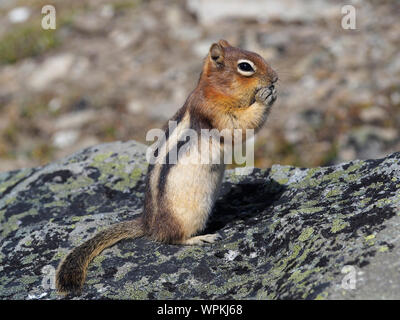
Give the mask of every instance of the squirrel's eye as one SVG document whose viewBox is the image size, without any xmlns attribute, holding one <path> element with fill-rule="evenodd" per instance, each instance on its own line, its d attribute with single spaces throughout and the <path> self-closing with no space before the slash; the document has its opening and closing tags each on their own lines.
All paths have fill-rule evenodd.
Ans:
<svg viewBox="0 0 400 320">
<path fill-rule="evenodd" d="M 254 74 L 256 70 L 254 63 L 248 60 L 246 60 L 242 59 L 244 60 L 239 60 L 237 66 L 237 71 L 241 74 L 245 76 L 250 76 Z"/>
<path fill-rule="evenodd" d="M 250 72 L 254 71 L 252 67 L 249 63 L 243 62 L 238 64 L 239 69 L 246 72 Z"/>
</svg>

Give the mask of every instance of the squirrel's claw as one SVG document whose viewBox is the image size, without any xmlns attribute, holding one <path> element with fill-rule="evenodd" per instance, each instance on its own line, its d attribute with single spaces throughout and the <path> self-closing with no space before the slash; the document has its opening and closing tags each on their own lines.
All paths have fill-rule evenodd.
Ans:
<svg viewBox="0 0 400 320">
<path fill-rule="evenodd" d="M 270 106 L 276 101 L 277 97 L 277 91 L 273 84 L 270 86 L 261 88 L 257 93 L 255 97 L 257 102 L 261 103 L 265 105 Z"/>
</svg>

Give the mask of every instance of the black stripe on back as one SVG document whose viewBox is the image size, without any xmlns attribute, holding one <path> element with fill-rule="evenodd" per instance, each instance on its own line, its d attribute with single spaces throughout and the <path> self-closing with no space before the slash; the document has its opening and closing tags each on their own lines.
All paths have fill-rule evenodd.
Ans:
<svg viewBox="0 0 400 320">
<path fill-rule="evenodd" d="M 185 144 L 189 142 L 190 137 L 188 135 L 184 141 L 178 141 L 178 142 L 170 151 L 166 156 L 165 163 L 161 164 L 161 167 L 158 182 L 159 193 L 158 194 L 159 197 L 163 197 L 164 194 L 167 181 L 167 177 L 171 168 L 175 165 L 177 164 L 175 163 L 170 163 L 170 153 L 177 155 L 179 155 L 180 150 Z"/>
</svg>

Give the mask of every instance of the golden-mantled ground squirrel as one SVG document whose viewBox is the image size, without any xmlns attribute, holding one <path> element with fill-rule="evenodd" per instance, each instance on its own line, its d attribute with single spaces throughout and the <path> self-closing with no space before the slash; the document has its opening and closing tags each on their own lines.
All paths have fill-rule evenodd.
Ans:
<svg viewBox="0 0 400 320">
<path fill-rule="evenodd" d="M 104 249 L 123 239 L 145 236 L 154 240 L 172 244 L 193 245 L 213 242 L 219 238 L 218 234 L 198 235 L 204 228 L 217 196 L 225 168 L 223 161 L 217 161 L 206 164 L 202 163 L 184 162 L 180 157 L 176 164 L 160 161 L 150 164 L 147 171 L 144 207 L 143 214 L 134 220 L 118 223 L 99 233 L 89 240 L 72 250 L 60 264 L 56 274 L 56 287 L 60 293 L 79 292 L 82 288 L 89 262 Z M 183 145 L 181 137 L 186 129 L 192 129 L 200 134 L 201 129 L 216 129 L 220 131 L 227 129 L 253 129 L 257 131 L 265 121 L 271 106 L 277 98 L 274 84 L 278 79 L 277 75 L 260 55 L 234 47 L 224 40 L 212 44 L 205 60 L 202 72 L 197 86 L 187 99 L 184 106 L 171 118 L 178 124 L 172 131 L 165 127 L 165 140 L 159 143 L 157 152 L 167 156 L 173 150 L 179 149 Z M 200 152 L 197 144 L 193 144 L 185 157 L 192 157 Z M 223 148 L 223 141 L 216 144 L 212 144 L 212 148 Z M 216 153 L 220 156 L 224 152 Z"/>
</svg>

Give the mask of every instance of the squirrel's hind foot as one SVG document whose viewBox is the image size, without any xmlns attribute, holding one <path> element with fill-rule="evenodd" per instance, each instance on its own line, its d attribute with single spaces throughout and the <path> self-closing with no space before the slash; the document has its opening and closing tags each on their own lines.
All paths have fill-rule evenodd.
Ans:
<svg viewBox="0 0 400 320">
<path fill-rule="evenodd" d="M 203 245 L 209 243 L 213 243 L 222 238 L 220 234 L 216 233 L 214 234 L 209 234 L 197 236 L 186 239 L 179 241 L 179 244 L 188 245 Z"/>
</svg>

